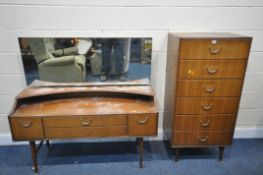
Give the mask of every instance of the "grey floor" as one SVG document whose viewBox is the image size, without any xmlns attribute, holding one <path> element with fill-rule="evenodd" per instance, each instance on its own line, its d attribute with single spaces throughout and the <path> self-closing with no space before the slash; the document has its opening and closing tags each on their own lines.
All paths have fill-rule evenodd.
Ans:
<svg viewBox="0 0 263 175">
<path fill-rule="evenodd" d="M 74 143 L 52 144 L 50 151 L 43 145 L 39 153 L 38 158 L 40 166 L 40 174 L 53 175 L 120 175 L 136 175 L 140 174 L 149 175 L 194 175 L 198 174 L 203 175 L 263 175 L 263 139 L 236 139 L 231 147 L 227 147 L 225 151 L 224 160 L 221 162 L 218 161 L 218 151 L 216 148 L 184 149 L 181 152 L 181 157 L 178 163 L 174 163 L 174 154 L 167 142 L 146 142 L 144 148 L 144 169 L 138 169 L 138 148 L 135 142 L 114 142 L 92 143 Z M 31 157 L 28 144 L 20 146 L 0 146 L 0 175 L 28 175 L 33 174 L 31 168 Z"/>
</svg>

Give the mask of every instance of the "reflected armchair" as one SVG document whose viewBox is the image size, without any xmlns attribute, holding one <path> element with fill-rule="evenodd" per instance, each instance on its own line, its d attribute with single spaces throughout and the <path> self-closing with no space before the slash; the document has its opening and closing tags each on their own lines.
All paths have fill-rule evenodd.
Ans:
<svg viewBox="0 0 263 175">
<path fill-rule="evenodd" d="M 39 76 L 41 80 L 57 82 L 84 82 L 86 74 L 86 68 L 85 66 L 86 62 L 86 58 L 82 55 L 77 55 L 77 48 L 75 47 L 63 49 L 55 50 L 53 40 L 49 38 L 30 38 L 28 39 L 31 50 L 38 65 Z"/>
</svg>

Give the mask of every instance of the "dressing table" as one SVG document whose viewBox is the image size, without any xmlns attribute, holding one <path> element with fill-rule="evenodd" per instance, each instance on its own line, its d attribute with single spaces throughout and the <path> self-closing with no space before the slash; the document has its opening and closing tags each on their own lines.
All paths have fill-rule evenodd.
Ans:
<svg viewBox="0 0 263 175">
<path fill-rule="evenodd" d="M 157 136 L 158 114 L 153 91 L 146 79 L 128 82 L 104 83 L 55 83 L 40 81 L 35 81 L 17 96 L 12 110 L 9 116 L 9 121 L 13 139 L 15 141 L 29 141 L 31 150 L 34 167 L 33 168 L 34 172 L 38 173 L 37 153 L 40 147 L 36 147 L 36 141 L 40 140 L 40 146 L 45 139 L 49 148 L 49 140 L 60 139 L 89 138 L 133 137 L 138 139 L 140 156 L 139 167 L 143 168 L 143 137 L 148 136 Z"/>
</svg>

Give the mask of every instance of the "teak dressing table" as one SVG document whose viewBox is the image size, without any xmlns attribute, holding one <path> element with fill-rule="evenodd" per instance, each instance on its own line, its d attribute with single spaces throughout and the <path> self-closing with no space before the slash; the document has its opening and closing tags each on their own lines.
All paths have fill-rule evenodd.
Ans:
<svg viewBox="0 0 263 175">
<path fill-rule="evenodd" d="M 141 169 L 143 166 L 143 137 L 148 136 L 156 136 L 157 132 L 158 114 L 154 98 L 154 93 L 147 80 L 137 80 L 139 81 L 130 82 L 109 84 L 99 83 L 92 84 L 88 83 L 79 84 L 67 83 L 55 83 L 39 81 L 35 81 L 28 87 L 19 94 L 16 98 L 14 106 L 9 116 L 10 127 L 14 141 L 29 141 L 31 149 L 34 167 L 33 168 L 34 172 L 38 172 L 37 152 L 45 139 L 49 148 L 49 140 L 56 139 L 89 138 L 101 138 L 124 137 L 136 137 L 139 144 L 140 160 L 139 165 Z M 39 147 L 36 147 L 36 139 L 41 141 Z"/>
</svg>

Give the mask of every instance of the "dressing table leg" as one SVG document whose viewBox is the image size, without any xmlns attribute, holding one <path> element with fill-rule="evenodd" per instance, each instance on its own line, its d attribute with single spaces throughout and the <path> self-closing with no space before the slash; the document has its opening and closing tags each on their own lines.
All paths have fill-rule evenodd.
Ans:
<svg viewBox="0 0 263 175">
<path fill-rule="evenodd" d="M 223 160 L 223 156 L 225 147 L 219 147 L 219 161 L 222 161 Z"/>
<path fill-rule="evenodd" d="M 175 148 L 175 161 L 178 162 L 179 161 L 180 153 L 180 149 L 179 148 Z"/>
<path fill-rule="evenodd" d="M 49 140 L 46 140 L 46 145 L 49 150 L 50 148 L 50 144 Z"/>
<path fill-rule="evenodd" d="M 36 174 L 37 173 L 39 172 L 38 168 L 37 157 L 37 151 L 35 141 L 31 141 L 29 142 L 30 144 L 31 151 L 33 163 L 33 170 Z"/>
<path fill-rule="evenodd" d="M 139 150 L 140 154 L 139 167 L 142 168 L 143 168 L 143 155 L 144 143 L 143 138 L 139 138 L 137 139 L 139 143 Z"/>
</svg>

